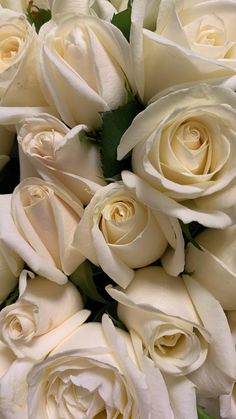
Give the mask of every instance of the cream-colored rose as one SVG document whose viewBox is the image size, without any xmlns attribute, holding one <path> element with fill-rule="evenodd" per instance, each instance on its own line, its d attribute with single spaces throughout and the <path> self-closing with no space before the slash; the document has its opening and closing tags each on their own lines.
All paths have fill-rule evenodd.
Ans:
<svg viewBox="0 0 236 419">
<path fill-rule="evenodd" d="M 81 141 L 83 134 L 87 132 L 89 128 L 83 125 L 76 126 L 71 131 L 59 120 L 47 114 L 43 114 L 35 118 L 30 118 L 22 121 L 18 128 L 18 140 L 20 147 L 20 157 L 21 179 L 37 174 L 46 180 L 67 188 L 75 194 L 80 199 L 83 204 L 88 204 L 92 196 L 101 186 L 105 184 L 103 177 L 101 166 L 100 155 L 98 147 L 90 142 Z"/>
<path fill-rule="evenodd" d="M 46 278 L 61 284 L 67 282 L 67 276 L 75 270 L 84 259 L 79 250 L 73 246 L 74 235 L 83 213 L 83 207 L 79 200 L 71 193 L 64 191 L 60 187 L 36 178 L 29 178 L 19 184 L 12 195 L 0 195 L 0 227 L 2 243 L 6 245 L 22 258 L 33 271 Z"/>
<path fill-rule="evenodd" d="M 5 8 L 6 8 L 20 12 L 27 12 L 27 8 L 29 7 L 30 0 L 0 0 L 0 5 Z M 33 5 L 38 7 L 39 8 L 47 10 L 49 9 L 49 1 L 47 0 L 33 0 Z"/>
<path fill-rule="evenodd" d="M 164 384 L 160 385 L 158 395 L 154 404 L 150 404 L 150 393 L 145 375 L 138 368 L 129 335 L 125 332 L 115 328 L 107 317 L 103 317 L 103 323 L 88 323 L 83 325 L 66 340 L 53 351 L 48 359 L 34 367 L 28 376 L 29 390 L 28 405 L 29 417 L 50 419 L 87 417 L 94 418 L 112 417 L 150 419 L 169 419 L 173 418 L 169 403 L 164 406 L 162 402 L 158 403 L 166 392 Z M 156 384 L 153 379 L 152 385 Z"/>
<path fill-rule="evenodd" d="M 131 70 L 129 52 L 129 45 L 119 29 L 110 23 L 94 16 L 76 15 L 75 11 L 73 16 L 61 21 L 57 24 L 52 20 L 43 26 L 40 31 L 41 49 L 39 63 L 39 71 L 43 90 L 49 103 L 55 107 L 64 122 L 71 127 L 83 123 L 95 128 L 100 126 L 102 121 L 100 113 L 114 109 L 127 102 L 127 84 L 131 79 Z"/>
<path fill-rule="evenodd" d="M 236 17 L 236 1 L 228 0 L 203 1 L 195 0 L 177 0 L 161 0 L 145 1 L 133 0 L 131 21 L 132 20 L 130 40 L 137 88 L 141 99 L 146 102 L 158 92 L 173 85 L 205 80 L 209 80 L 216 83 L 236 74 L 236 31 L 234 22 Z"/>
<path fill-rule="evenodd" d="M 0 102 L 1 106 L 40 106 L 45 104 L 45 100 L 41 92 L 37 78 L 36 69 L 37 35 L 33 26 L 30 25 L 25 15 L 5 8 L 0 8 L 0 94 Z"/>
<path fill-rule="evenodd" d="M 150 105 L 134 119 L 131 125 L 122 137 L 118 150 L 118 159 L 123 158 L 132 148 L 132 169 L 134 173 L 128 172 L 122 172 L 122 181 L 136 193 L 139 199 L 152 208 L 158 209 L 180 219 L 185 223 L 196 221 L 206 226 L 220 228 L 224 228 L 236 222 L 235 204 L 236 176 L 235 156 L 236 144 L 236 97 L 234 92 L 226 88 L 201 84 L 196 87 L 186 88 L 172 92 L 160 98 Z"/>
<path fill-rule="evenodd" d="M 112 1 L 106 0 L 94 0 L 90 1 L 90 14 L 94 14 L 100 18 L 106 20 L 111 21 L 114 15 L 115 14 L 119 13 L 127 9 L 128 5 L 128 0 L 110 0 Z"/>
<path fill-rule="evenodd" d="M 186 263 L 185 268 L 187 272 L 192 272 L 195 279 L 210 291 L 221 304 L 225 310 L 236 310 L 236 267 L 235 258 L 236 236 L 236 227 L 235 225 L 223 230 L 207 229 L 202 232 L 195 238 L 203 250 L 201 251 L 191 244 L 188 245 L 186 253 Z"/>
<path fill-rule="evenodd" d="M 12 195 L 12 216 L 16 226 L 23 239 L 30 245 L 34 252 L 43 258 L 51 265 L 62 271 L 68 275 L 73 272 L 84 259 L 79 250 L 73 245 L 74 235 L 83 213 L 83 208 L 81 202 L 72 194 L 51 183 L 35 178 L 28 178 L 17 186 Z"/>
<path fill-rule="evenodd" d="M 24 270 L 20 276 L 19 287 L 19 298 L 15 303 L 7 306 L 0 312 L 0 340 L 8 346 L 17 357 L 22 358 L 30 358 L 36 360 L 40 360 L 46 356 L 53 348 L 59 344 L 66 334 L 70 334 L 79 325 L 85 321 L 89 314 L 87 310 L 81 311 L 83 307 L 82 298 L 76 288 L 70 281 L 63 285 L 59 285 L 40 276 L 35 276 L 30 272 Z"/>
<path fill-rule="evenodd" d="M 80 250 L 83 255 L 95 264 L 101 266 L 104 271 L 117 283 L 126 289 L 135 274 L 133 269 L 148 265 L 160 258 L 166 270 L 172 274 L 177 275 L 184 270 L 184 242 L 181 229 L 178 220 L 168 217 L 162 213 L 153 211 L 148 208 L 125 188 L 122 183 L 112 183 L 98 190 L 87 207 L 76 232 L 75 240 L 75 244 Z"/>
<path fill-rule="evenodd" d="M 1 419 L 28 419 L 27 402 L 28 391 L 27 376 L 35 363 L 40 361 L 45 358 L 48 354 L 52 350 L 81 326 L 90 314 L 89 310 L 81 310 L 83 306 L 81 297 L 75 287 L 70 283 L 63 285 L 58 285 L 41 277 L 35 277 L 31 272 L 23 271 L 20 280 L 20 296 L 16 303 L 6 307 L 0 314 L 1 332 L 1 337 L 5 343 L 0 343 L 0 357 L 1 361 L 0 376 L 0 405 Z M 26 278 L 27 274 L 31 275 L 31 280 Z"/>
<path fill-rule="evenodd" d="M 118 314 L 120 318 L 135 337 L 135 341 L 140 340 L 145 350 L 153 360 L 156 366 L 164 372 L 174 376 L 186 375 L 196 386 L 198 393 L 205 397 L 215 397 L 225 392 L 229 392 L 233 383 L 236 363 L 234 345 L 226 317 L 220 305 L 207 290 L 202 287 L 192 278 L 187 276 L 183 279 L 171 277 L 160 267 L 152 267 L 137 270 L 134 279 L 125 291 L 119 288 L 106 287 L 108 292 L 118 303 Z"/>
<path fill-rule="evenodd" d="M 80 15 L 82 14 L 86 16 L 90 15 L 99 17 L 99 18 L 104 20 L 111 21 L 114 14 L 118 13 L 126 9 L 128 5 L 128 0 L 84 0 L 80 1 L 76 0 L 49 0 L 51 8 L 52 16 L 53 20 L 57 22 L 65 19 L 66 18 L 74 16 L 75 14 Z"/>
</svg>

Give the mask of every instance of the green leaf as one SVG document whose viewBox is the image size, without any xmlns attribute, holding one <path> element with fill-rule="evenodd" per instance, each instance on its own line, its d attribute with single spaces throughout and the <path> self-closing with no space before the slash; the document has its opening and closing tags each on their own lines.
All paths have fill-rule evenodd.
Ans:
<svg viewBox="0 0 236 419">
<path fill-rule="evenodd" d="M 51 11 L 49 10 L 41 9 L 36 6 L 33 1 L 30 1 L 27 10 L 27 18 L 31 25 L 35 24 L 34 25 L 37 33 L 38 33 L 42 25 L 47 22 L 51 19 Z"/>
<path fill-rule="evenodd" d="M 18 283 L 17 285 L 14 289 L 8 296 L 0 305 L 0 310 L 1 310 L 5 307 L 11 304 L 16 303 L 14 302 L 18 299 L 19 295 L 19 290 Z"/>
<path fill-rule="evenodd" d="M 190 231 L 189 224 L 184 224 L 180 219 L 180 224 L 183 232 L 188 242 L 191 242 L 198 250 L 203 251 L 204 251 L 194 238 L 193 238 L 191 233 Z"/>
<path fill-rule="evenodd" d="M 132 101 L 121 107 L 113 111 L 105 112 L 102 115 L 103 124 L 100 136 L 101 136 L 101 155 L 102 159 L 103 173 L 105 178 L 111 178 L 121 172 L 127 162 L 127 159 L 122 161 L 117 161 L 117 148 L 120 142 L 121 137 L 130 125 L 135 116 L 142 110 L 140 104 L 136 101 Z"/>
<path fill-rule="evenodd" d="M 96 138 L 89 135 L 88 136 L 86 132 L 82 130 L 82 131 L 79 132 L 78 136 L 80 141 L 83 142 L 91 141 L 96 143 L 99 141 Z"/>
<path fill-rule="evenodd" d="M 123 34 L 128 41 L 129 41 L 130 34 L 131 20 L 131 6 L 130 3 L 128 7 L 126 10 L 119 12 L 121 13 L 114 14 L 112 19 L 111 22 L 114 25 L 119 29 L 120 29 Z"/>
<path fill-rule="evenodd" d="M 215 418 L 216 417 L 210 416 L 206 413 L 204 408 L 200 406 L 197 407 L 198 419 L 217 419 Z"/>
<path fill-rule="evenodd" d="M 113 301 L 112 302 L 105 305 L 96 313 L 93 319 L 94 322 L 101 322 L 103 314 L 105 313 L 108 314 L 108 315 L 116 327 L 117 327 L 123 330 L 127 331 L 127 329 L 123 323 L 118 319 L 117 312 L 117 302 Z"/>
<path fill-rule="evenodd" d="M 93 279 L 93 275 L 92 268 L 90 262 L 87 260 L 81 264 L 70 276 L 70 280 L 77 286 L 78 286 L 85 295 L 91 299 L 97 301 L 101 303 L 107 303 L 107 301 L 101 296 L 97 290 L 95 283 Z"/>
</svg>

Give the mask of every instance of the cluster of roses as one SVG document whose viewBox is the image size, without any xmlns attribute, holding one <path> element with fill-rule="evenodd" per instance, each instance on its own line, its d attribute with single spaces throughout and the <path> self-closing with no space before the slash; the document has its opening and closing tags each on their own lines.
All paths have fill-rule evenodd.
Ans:
<svg viewBox="0 0 236 419">
<path fill-rule="evenodd" d="M 236 95 L 233 90 L 236 85 L 236 0 L 230 0 L 61 0 L 0 0 L 0 171 L 8 164 L 13 143 L 17 137 L 21 181 L 11 194 L 0 194 L 0 299 L 3 308 L 0 313 L 0 417 L 4 419 L 112 418 L 137 419 L 197 419 L 202 411 L 197 404 L 205 407 L 217 417 L 231 419 L 236 417 L 236 265 Z M 135 118 L 122 137 L 117 150 L 117 160 L 131 155 L 132 170 L 122 170 L 120 179 L 109 183 L 102 172 L 99 146 L 90 137 L 102 127 L 102 113 L 114 110 L 128 102 L 130 95 L 137 98 L 144 108 Z M 86 309 L 79 291 L 67 278 L 86 260 L 101 268 L 113 284 L 106 287 L 107 294 L 118 303 L 118 316 L 128 330 L 117 328 L 105 313 L 101 322 L 89 321 L 90 311 Z M 194 221 L 206 227 L 196 238 L 198 246 L 189 243 L 186 250 L 181 227 Z M 51 16 L 38 33 L 26 15 L 36 16 L 48 9 Z M 128 40 L 112 19 L 115 15 L 130 21 Z M 6 298 L 19 282 L 19 297 L 9 305 Z"/>
</svg>

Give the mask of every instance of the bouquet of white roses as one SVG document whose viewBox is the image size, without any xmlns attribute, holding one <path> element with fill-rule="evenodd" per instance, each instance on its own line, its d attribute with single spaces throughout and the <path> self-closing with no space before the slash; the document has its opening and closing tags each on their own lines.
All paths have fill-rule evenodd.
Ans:
<svg viewBox="0 0 236 419">
<path fill-rule="evenodd" d="M 0 0 L 0 419 L 236 419 L 236 200 L 236 0 Z"/>
</svg>

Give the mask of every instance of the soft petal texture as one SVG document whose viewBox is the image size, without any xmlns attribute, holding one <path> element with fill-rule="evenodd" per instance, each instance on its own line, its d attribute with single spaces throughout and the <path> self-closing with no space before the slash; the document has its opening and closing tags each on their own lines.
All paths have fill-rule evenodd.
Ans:
<svg viewBox="0 0 236 419">
<path fill-rule="evenodd" d="M 198 250 L 195 246 L 189 244 L 187 248 L 186 257 L 186 263 L 185 268 L 187 272 L 193 272 L 193 277 L 211 292 L 220 303 L 225 310 L 236 310 L 236 303 L 235 299 L 236 287 L 236 272 L 235 257 L 236 235 L 236 226 L 234 225 L 224 230 L 208 229 L 205 230 L 195 237 L 195 239 L 202 249 L 202 251 Z"/>
<path fill-rule="evenodd" d="M 25 15 L 8 9 L 2 8 L 0 12 L 1 54 L 0 67 L 0 104 L 3 106 L 40 106 L 46 103 L 40 89 L 37 77 L 36 66 L 37 36 L 34 27 L 29 24 Z"/>
<path fill-rule="evenodd" d="M 207 330 L 211 333 L 212 339 L 211 346 L 209 344 L 207 360 L 203 366 L 189 375 L 190 380 L 197 386 L 198 394 L 202 397 L 216 397 L 222 394 L 222 388 L 225 393 L 231 392 L 232 384 L 235 379 L 236 369 L 236 361 L 234 344 L 226 316 L 222 308 L 216 299 L 201 285 L 190 276 L 184 276 L 184 280 L 186 287 L 200 317 Z"/>
<path fill-rule="evenodd" d="M 170 400 L 171 405 L 174 413 L 174 419 L 196 419 L 198 418 L 196 406 L 196 393 L 194 384 L 189 380 L 185 377 L 174 377 L 168 374 L 164 374 L 164 378 L 168 389 Z"/>
<path fill-rule="evenodd" d="M 8 346 L 6 345 L 1 341 L 0 342 L 0 355 L 1 359 L 0 370 L 0 379 L 3 375 L 9 368 L 15 359 L 15 357 L 14 353 L 10 350 Z"/>
<path fill-rule="evenodd" d="M 203 80 L 218 83 L 235 74 L 236 63 L 235 54 L 236 31 L 233 23 L 236 15 L 236 3 L 230 0 L 200 1 L 193 2 L 181 0 L 160 0 L 133 0 L 131 21 L 132 20 L 130 40 L 136 82 L 140 98 L 146 102 L 159 91 L 171 86 Z"/>
<path fill-rule="evenodd" d="M 26 380 L 27 375 L 31 369 L 33 365 L 33 361 L 26 359 L 16 359 L 11 365 L 6 372 L 0 379 L 0 405 L 1 419 L 28 419 L 27 408 L 27 400 L 28 388 Z"/>
<path fill-rule="evenodd" d="M 170 277 L 159 267 L 149 267 L 138 270 L 133 281 L 125 291 L 118 288 L 107 287 L 107 291 L 118 303 L 118 315 L 130 331 L 131 329 L 141 337 L 144 347 L 157 366 L 163 371 L 174 376 L 186 375 L 195 384 L 199 394 L 208 397 L 215 397 L 221 394 L 223 387 L 225 392 L 230 391 L 234 378 L 235 364 L 235 351 L 233 342 L 226 317 L 220 305 L 209 292 L 190 277 L 186 276 L 185 280 Z"/>
<path fill-rule="evenodd" d="M 196 221 L 204 225 L 211 227 L 225 228 L 234 223 L 236 219 L 234 192 L 236 188 L 236 174 L 234 156 L 236 144 L 235 127 L 235 110 L 236 100 L 234 92 L 227 88 L 217 87 L 204 84 L 196 86 L 175 90 L 159 98 L 138 115 L 124 134 L 118 147 L 118 159 L 122 158 L 132 149 L 132 170 L 134 174 L 125 171 L 122 175 L 123 182 L 129 187 L 136 191 L 137 196 L 150 207 L 156 209 L 163 209 L 169 215 L 179 218 L 185 223 Z"/>
<path fill-rule="evenodd" d="M 64 122 L 71 127 L 83 123 L 95 128 L 99 127 L 102 123 L 100 112 L 108 111 L 126 103 L 127 99 L 126 83 L 132 84 L 132 73 L 129 54 L 129 45 L 119 29 L 113 25 L 94 16 L 75 15 L 65 20 L 56 25 L 52 20 L 42 27 L 40 33 L 41 50 L 39 64 L 39 72 L 41 76 L 41 82 L 46 99 L 56 108 Z M 68 6 L 71 2 L 65 2 Z"/>
<path fill-rule="evenodd" d="M 2 7 L 20 12 L 26 12 L 30 2 L 30 0 L 1 0 L 0 3 Z M 49 1 L 47 0 L 34 0 L 34 6 L 36 6 L 42 9 L 49 9 Z"/>
<path fill-rule="evenodd" d="M 151 416 L 148 389 L 144 374 L 137 368 L 131 343 L 128 335 L 110 324 L 111 321 L 105 318 L 102 325 L 97 323 L 89 323 L 82 326 L 56 349 L 47 360 L 35 366 L 29 375 L 29 393 L 28 404 L 30 417 L 50 419 L 56 418 L 60 415 L 73 418 L 88 416 L 93 417 L 99 414 L 111 419 L 120 413 L 123 418 L 138 417 L 145 419 Z M 53 377 L 57 378 L 57 386 L 55 386 Z M 48 394 L 47 390 L 47 384 L 51 386 Z M 67 383 L 66 387 L 63 382 Z M 83 403 L 83 395 L 85 398 Z"/>
<path fill-rule="evenodd" d="M 74 235 L 83 213 L 83 208 L 81 202 L 72 194 L 56 185 L 37 178 L 27 178 L 19 184 L 13 193 L 11 205 L 14 222 L 23 239 L 29 244 L 36 254 L 47 260 L 48 264 L 61 270 L 68 275 L 72 273 L 84 260 L 78 248 L 73 245 Z M 47 275 L 41 275 L 47 277 Z"/>
<path fill-rule="evenodd" d="M 12 253 L 19 255 L 19 257 L 23 259 L 32 270 L 40 275 L 41 275 L 56 282 L 61 284 L 65 283 L 67 279 L 66 275 L 34 251 L 32 247 L 28 243 L 22 236 L 17 229 L 12 217 L 11 212 L 11 195 L 0 195 L 0 222 L 1 240 L 4 245 L 11 249 Z"/>
<path fill-rule="evenodd" d="M 35 276 L 30 272 L 22 271 L 19 281 L 19 297 L 16 302 L 5 307 L 0 313 L 0 339 L 7 344 L 16 355 L 18 357 L 23 357 L 27 355 L 33 357 L 36 355 L 32 351 L 31 345 L 39 337 L 48 333 L 52 330 L 59 326 L 65 321 L 83 308 L 82 299 L 78 291 L 72 283 L 68 282 L 64 285 L 59 285 L 42 277 Z M 27 280 L 27 274 L 31 279 Z"/>
<path fill-rule="evenodd" d="M 50 181 L 62 187 L 66 187 L 74 193 L 80 199 L 83 204 L 87 204 L 93 195 L 105 182 L 102 175 L 100 156 L 98 147 L 91 142 L 86 141 L 82 141 L 82 135 L 89 131 L 88 127 L 84 125 L 79 125 L 70 130 L 59 120 L 47 114 L 43 114 L 35 118 L 23 120 L 18 127 L 18 142 L 20 146 L 20 154 L 21 180 L 29 176 L 30 172 L 34 174 L 35 170 L 44 180 Z"/>
<path fill-rule="evenodd" d="M 224 395 L 220 396 L 220 414 L 222 419 L 234 419 L 236 416 L 236 387 L 235 382 L 229 395 Z"/>
<path fill-rule="evenodd" d="M 201 322 L 197 313 L 189 297 L 188 293 L 182 280 L 167 275 L 161 267 L 148 267 L 136 271 L 133 281 L 125 291 L 118 288 L 107 287 L 107 291 L 113 298 L 119 302 L 118 307 L 118 314 L 121 319 L 129 330 L 133 330 L 141 337 L 145 349 L 153 360 L 156 366 L 162 370 L 174 375 L 185 375 L 198 368 L 203 364 L 206 358 L 211 337 Z"/>
<path fill-rule="evenodd" d="M 111 183 L 111 184 L 98 190 L 86 208 L 80 223 L 77 229 L 74 243 L 80 250 L 83 255 L 95 264 L 101 266 L 104 271 L 117 283 L 123 287 L 127 287 L 134 275 L 133 269 L 148 265 L 161 257 L 166 270 L 170 273 L 177 275 L 184 269 L 184 243 L 180 226 L 178 221 L 171 218 L 162 213 L 149 210 L 146 206 L 127 190 L 122 183 Z M 86 240 L 82 239 L 86 236 Z"/>
</svg>

